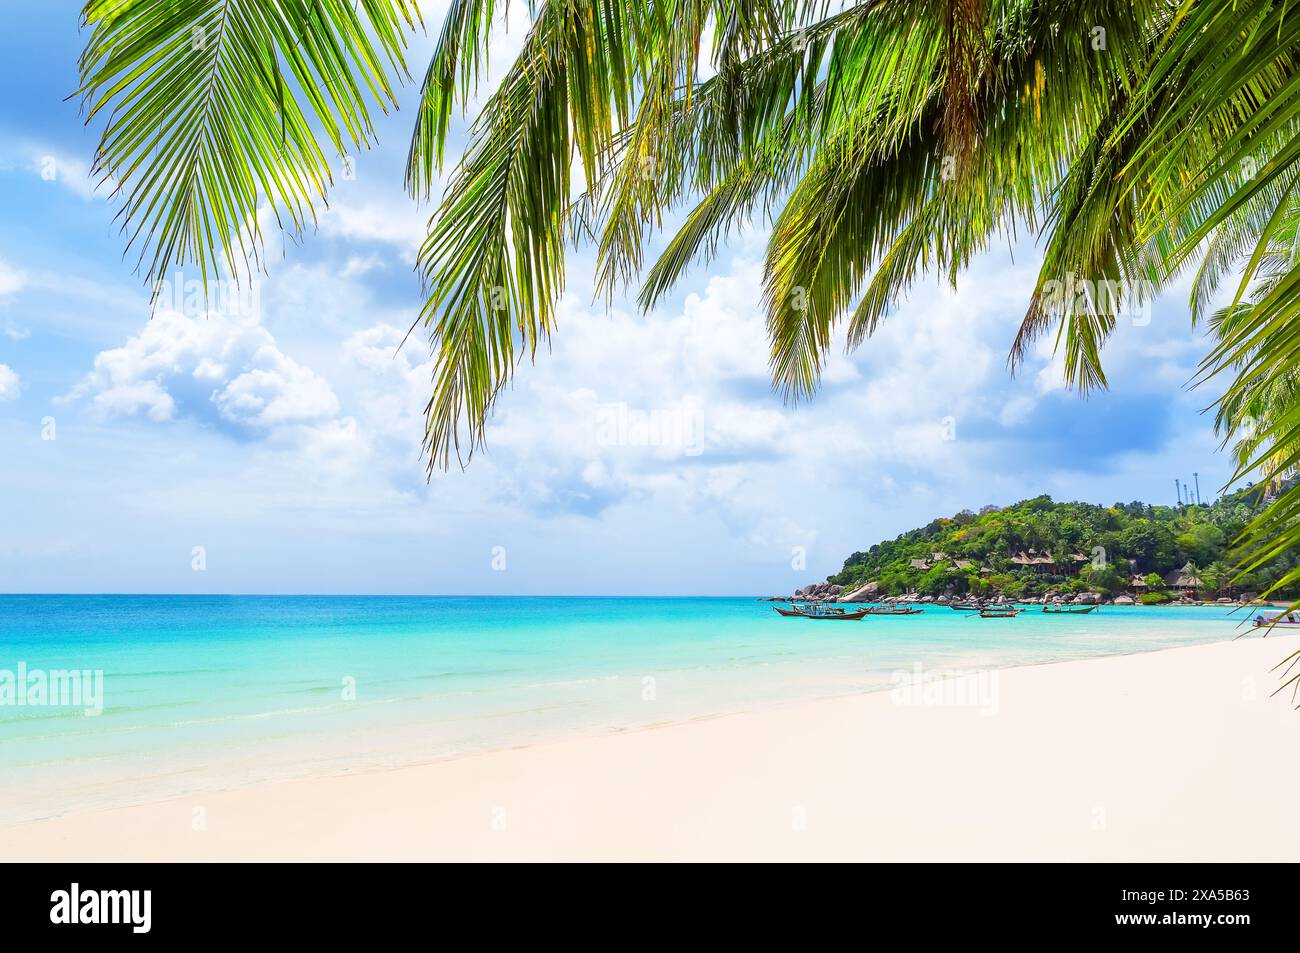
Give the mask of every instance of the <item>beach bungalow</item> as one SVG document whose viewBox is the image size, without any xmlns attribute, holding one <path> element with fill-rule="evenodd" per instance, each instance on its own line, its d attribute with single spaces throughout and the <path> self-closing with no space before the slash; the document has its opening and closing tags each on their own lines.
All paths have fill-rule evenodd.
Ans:
<svg viewBox="0 0 1300 953">
<path fill-rule="evenodd" d="M 1179 570 L 1172 571 L 1164 576 L 1164 580 L 1171 590 L 1194 598 L 1201 585 L 1201 580 L 1199 572 L 1192 562 L 1188 562 Z"/>
<path fill-rule="evenodd" d="M 921 570 L 923 571 L 929 569 L 929 564 L 924 558 L 915 558 L 910 560 L 909 565 L 910 568 Z"/>
<path fill-rule="evenodd" d="M 1060 569 L 1054 559 L 1048 553 L 1040 553 L 1036 550 L 1031 548 L 1028 552 L 1021 552 L 1014 554 L 1011 558 L 1011 562 L 1018 566 L 1028 568 L 1036 572 L 1055 573 Z"/>
</svg>

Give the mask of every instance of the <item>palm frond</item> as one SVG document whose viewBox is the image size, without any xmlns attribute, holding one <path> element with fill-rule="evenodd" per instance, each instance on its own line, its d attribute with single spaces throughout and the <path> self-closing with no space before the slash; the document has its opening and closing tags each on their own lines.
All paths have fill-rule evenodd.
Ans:
<svg viewBox="0 0 1300 953">
<path fill-rule="evenodd" d="M 427 197 L 437 177 L 437 170 L 441 167 L 455 100 L 466 101 L 487 68 L 487 43 L 496 7 L 495 0 L 453 0 L 448 9 L 438 44 L 426 70 L 407 160 L 406 186 L 417 199 Z"/>
<path fill-rule="evenodd" d="M 372 141 L 371 101 L 386 109 L 395 103 L 392 76 L 404 76 L 404 36 L 420 16 L 414 0 L 89 0 L 82 20 L 92 31 L 80 60 L 80 94 L 88 122 L 107 115 L 91 173 L 102 182 L 111 182 L 128 248 L 139 247 L 138 265 L 152 282 L 172 264 L 196 263 L 205 280 L 224 270 L 238 276 L 260 260 L 259 208 L 269 206 L 282 226 L 300 230 L 315 219 L 316 201 L 323 201 L 333 180 L 327 148 L 341 158 Z"/>
<path fill-rule="evenodd" d="M 469 433 L 469 456 L 481 442 L 489 408 L 512 373 L 518 347 L 530 354 L 551 334 L 555 305 L 564 282 L 565 213 L 569 202 L 571 130 L 567 62 L 574 44 L 586 42 L 565 4 L 549 4 L 534 23 L 523 54 L 486 105 L 473 130 L 473 143 L 459 164 L 419 253 L 419 266 L 429 294 L 418 321 L 430 327 L 436 366 L 433 395 L 427 408 L 425 441 L 431 467 L 447 465 L 453 450 L 461 460 L 461 432 Z"/>
</svg>

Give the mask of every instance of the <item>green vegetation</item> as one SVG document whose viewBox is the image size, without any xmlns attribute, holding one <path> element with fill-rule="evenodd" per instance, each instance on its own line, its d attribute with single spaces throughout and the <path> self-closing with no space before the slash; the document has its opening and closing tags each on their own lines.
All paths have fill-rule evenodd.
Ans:
<svg viewBox="0 0 1300 953">
<path fill-rule="evenodd" d="M 1092 591 L 1110 595 L 1134 593 L 1143 604 L 1160 604 L 1188 594 L 1206 598 L 1267 590 L 1295 568 L 1296 560 L 1289 555 L 1278 556 L 1237 579 L 1227 549 L 1249 523 L 1258 504 L 1258 491 L 1248 490 L 1223 497 L 1214 503 L 1175 508 L 1134 502 L 1106 507 L 1079 502 L 1057 503 L 1043 495 L 1005 508 L 985 507 L 978 515 L 967 510 L 853 554 L 828 582 L 854 589 L 874 581 L 884 595 L 916 592 L 925 595 L 955 594 L 1021 596 Z M 1281 590 L 1288 597 L 1296 594 L 1290 583 Z"/>
</svg>

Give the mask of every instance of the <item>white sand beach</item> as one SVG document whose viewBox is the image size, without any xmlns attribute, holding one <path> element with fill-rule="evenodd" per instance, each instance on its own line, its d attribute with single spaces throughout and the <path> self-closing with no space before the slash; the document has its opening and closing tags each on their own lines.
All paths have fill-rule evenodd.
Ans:
<svg viewBox="0 0 1300 953">
<path fill-rule="evenodd" d="M 979 685 L 989 693 L 967 705 L 908 704 L 895 693 L 866 694 L 476 755 L 399 770 L 260 784 L 204 796 L 32 822 L 0 830 L 0 850 L 10 860 L 345 860 L 349 859 L 566 860 L 1300 860 L 1300 831 L 1294 823 L 1294 793 L 1300 789 L 1300 715 L 1283 696 L 1268 697 L 1281 682 L 1269 669 L 1300 646 L 1300 636 L 1274 636 L 1125 656 L 1007 669 Z"/>
</svg>

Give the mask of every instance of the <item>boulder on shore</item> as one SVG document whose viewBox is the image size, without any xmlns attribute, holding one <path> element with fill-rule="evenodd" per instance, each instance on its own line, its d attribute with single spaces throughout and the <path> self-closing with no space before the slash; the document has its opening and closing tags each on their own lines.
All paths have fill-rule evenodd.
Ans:
<svg viewBox="0 0 1300 953">
<path fill-rule="evenodd" d="M 871 581 L 853 590 L 841 594 L 837 601 L 844 603 L 867 602 L 872 602 L 876 600 L 879 589 L 879 582 Z"/>
<path fill-rule="evenodd" d="M 1135 600 L 1131 597 L 1124 595 L 1116 597 L 1113 601 L 1113 605 L 1136 605 Z"/>
</svg>

